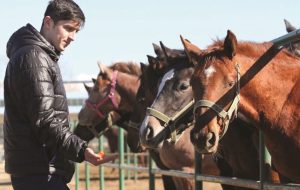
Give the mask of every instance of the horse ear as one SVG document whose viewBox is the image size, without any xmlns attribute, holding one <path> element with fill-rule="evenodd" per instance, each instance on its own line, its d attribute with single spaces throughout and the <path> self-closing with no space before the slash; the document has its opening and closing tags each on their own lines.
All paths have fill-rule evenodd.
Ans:
<svg viewBox="0 0 300 190">
<path fill-rule="evenodd" d="M 97 80 L 94 78 L 92 78 L 93 85 L 94 84 L 95 84 Z"/>
<path fill-rule="evenodd" d="M 111 80 L 112 78 L 112 71 L 104 64 L 98 62 L 98 66 L 100 70 L 99 74 L 103 75 L 104 76 L 108 79 Z"/>
<path fill-rule="evenodd" d="M 147 65 L 141 62 L 140 61 L 141 72 L 144 73 L 145 73 Z"/>
<path fill-rule="evenodd" d="M 85 83 L 83 84 L 85 88 L 88 93 L 89 95 L 92 89 L 92 87 L 90 87 Z"/>
<path fill-rule="evenodd" d="M 99 62 L 97 62 L 100 72 L 98 73 L 103 74 L 105 74 L 107 69 L 107 67 L 103 64 Z"/>
<path fill-rule="evenodd" d="M 167 59 L 169 59 L 171 55 L 171 49 L 165 46 L 162 42 L 163 41 L 160 41 L 160 45 L 164 54 Z"/>
<path fill-rule="evenodd" d="M 97 64 L 99 68 L 99 74 L 103 73 L 102 67 L 102 63 L 99 61 L 97 61 Z"/>
<path fill-rule="evenodd" d="M 229 30 L 227 30 L 227 35 L 224 41 L 224 49 L 227 56 L 231 59 L 235 56 L 237 49 L 237 40 L 235 35 Z"/>
<path fill-rule="evenodd" d="M 190 42 L 189 40 L 185 39 L 180 35 L 180 38 L 184 47 L 184 50 L 187 55 L 187 56 L 191 63 L 192 62 L 195 66 L 197 63 L 197 58 L 200 54 L 201 52 L 200 48 Z"/>
<path fill-rule="evenodd" d="M 159 57 L 163 55 L 163 52 L 160 46 L 159 46 L 154 43 L 152 43 L 154 50 L 155 54 Z"/>
<path fill-rule="evenodd" d="M 286 30 L 288 33 L 293 31 L 296 30 L 296 26 L 295 28 L 290 22 L 285 19 L 284 18 L 285 27 L 286 25 Z"/>
<path fill-rule="evenodd" d="M 156 61 L 155 57 L 151 56 L 152 55 L 147 55 L 148 61 L 150 66 L 151 64 L 152 68 L 156 63 Z"/>
</svg>

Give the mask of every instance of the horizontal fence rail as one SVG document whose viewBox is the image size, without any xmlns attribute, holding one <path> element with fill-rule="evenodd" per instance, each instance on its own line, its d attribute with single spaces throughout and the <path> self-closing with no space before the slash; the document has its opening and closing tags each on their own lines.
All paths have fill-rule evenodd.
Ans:
<svg viewBox="0 0 300 190">
<path fill-rule="evenodd" d="M 197 175 L 195 180 L 200 181 L 218 183 L 230 185 L 247 188 L 255 189 L 259 189 L 260 187 L 260 182 L 256 181 L 238 178 L 232 177 L 213 176 L 207 175 Z M 195 174 L 193 173 L 187 173 L 182 171 L 176 170 L 162 170 L 157 168 L 151 170 L 151 173 L 156 174 L 166 175 L 169 176 L 186 178 L 193 179 L 195 178 Z M 298 190 L 300 189 L 300 185 L 298 184 L 290 184 L 280 185 L 268 183 L 265 183 L 263 189 L 268 190 L 283 190 L 281 189 L 290 190 Z M 137 171 L 147 173 L 150 169 L 146 167 L 136 167 L 124 164 L 124 165 L 106 163 L 106 164 L 101 165 L 104 167 L 113 168 L 119 168 L 127 170 Z"/>
</svg>

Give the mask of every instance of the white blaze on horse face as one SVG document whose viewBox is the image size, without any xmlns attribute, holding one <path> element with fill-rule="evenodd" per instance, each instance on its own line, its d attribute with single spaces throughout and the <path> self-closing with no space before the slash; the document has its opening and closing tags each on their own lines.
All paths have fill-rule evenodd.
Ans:
<svg viewBox="0 0 300 190">
<path fill-rule="evenodd" d="M 217 71 L 215 70 L 214 66 L 210 65 L 212 66 L 209 66 L 206 70 L 205 68 L 204 73 L 206 77 L 207 78 L 211 77 L 213 74 L 214 73 Z"/>
<path fill-rule="evenodd" d="M 172 69 L 166 73 L 163 77 L 160 84 L 159 85 L 158 92 L 156 96 L 156 99 L 153 101 L 152 106 L 155 103 L 157 98 L 165 85 L 166 81 L 167 81 L 173 78 L 174 76 L 174 69 Z M 146 130 L 147 124 L 148 126 L 149 117 L 150 116 L 146 115 L 141 125 L 140 130 L 140 136 L 142 136 L 143 135 L 145 130 Z"/>
<path fill-rule="evenodd" d="M 140 129 L 139 133 L 140 131 L 140 135 L 138 136 L 143 137 L 144 133 L 145 130 L 147 125 L 148 125 L 149 117 L 150 116 L 146 115 L 141 125 Z M 143 139 L 142 137 L 141 139 Z"/>
<path fill-rule="evenodd" d="M 174 77 L 174 69 L 172 69 L 166 73 L 163 77 L 159 86 L 156 98 L 158 97 L 161 91 L 165 85 L 166 82 Z M 155 100 L 154 101 L 155 103 Z"/>
</svg>

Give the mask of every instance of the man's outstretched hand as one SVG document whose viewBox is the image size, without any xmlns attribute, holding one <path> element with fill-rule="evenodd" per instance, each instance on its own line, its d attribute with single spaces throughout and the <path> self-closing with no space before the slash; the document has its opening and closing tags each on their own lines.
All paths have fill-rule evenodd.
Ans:
<svg viewBox="0 0 300 190">
<path fill-rule="evenodd" d="M 85 154 L 85 161 L 87 161 L 92 164 L 96 166 L 97 166 L 104 163 L 114 160 L 118 158 L 118 155 L 106 156 L 102 158 L 101 156 L 100 158 L 100 155 L 95 153 L 91 148 L 86 148 L 85 151 L 84 156 Z"/>
</svg>

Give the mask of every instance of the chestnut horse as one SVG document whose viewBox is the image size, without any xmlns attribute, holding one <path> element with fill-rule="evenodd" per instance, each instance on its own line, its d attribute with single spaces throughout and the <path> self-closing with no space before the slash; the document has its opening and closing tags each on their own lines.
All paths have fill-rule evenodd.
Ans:
<svg viewBox="0 0 300 190">
<path fill-rule="evenodd" d="M 300 132 L 300 59 L 286 50 L 282 50 L 273 46 L 272 43 L 238 42 L 235 35 L 228 30 L 227 35 L 224 41 L 217 41 L 205 50 L 201 50 L 190 42 L 182 38 L 182 41 L 189 58 L 195 65 L 195 70 L 191 82 L 194 94 L 195 103 L 194 114 L 196 121 L 195 127 L 191 132 L 191 139 L 197 150 L 203 153 L 215 153 L 219 144 L 220 136 L 223 136 L 230 120 L 236 116 L 237 112 L 260 129 L 264 133 L 266 145 L 272 157 L 272 162 L 279 173 L 283 176 L 295 182 L 300 182 L 300 166 L 299 162 L 300 158 L 300 142 L 299 138 Z"/>
</svg>

